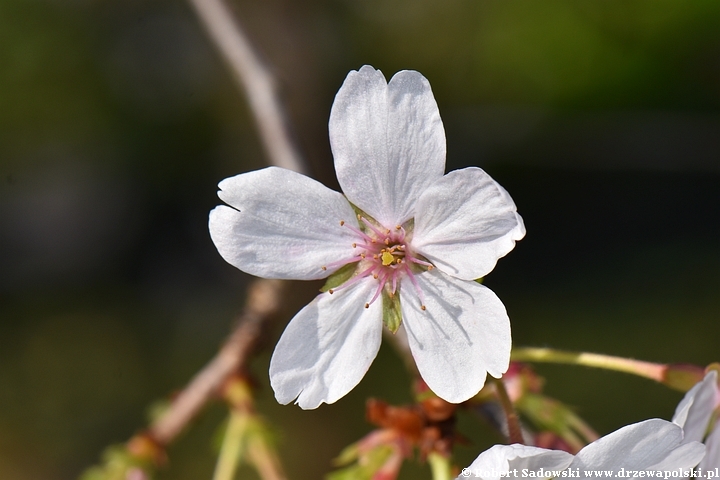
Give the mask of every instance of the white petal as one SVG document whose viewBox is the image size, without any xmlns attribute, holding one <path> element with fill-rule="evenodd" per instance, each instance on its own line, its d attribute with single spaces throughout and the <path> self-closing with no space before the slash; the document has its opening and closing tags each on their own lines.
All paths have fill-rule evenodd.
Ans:
<svg viewBox="0 0 720 480">
<path fill-rule="evenodd" d="M 352 243 L 357 240 L 356 235 L 348 228 L 340 225 L 341 220 L 357 227 L 357 220 L 353 209 L 342 195 L 303 175 L 276 167 L 269 168 L 243 174 L 223 180 L 220 184 L 219 197 L 233 207 L 219 206 L 210 212 L 209 225 L 211 237 L 222 257 L 228 262 L 246 273 L 266 278 L 311 280 L 326 277 L 339 267 L 322 270 L 322 266 L 353 257 Z"/>
<path fill-rule="evenodd" d="M 718 390 L 717 381 L 717 371 L 710 371 L 705 376 L 703 380 L 692 387 L 686 394 L 682 400 L 678 405 L 672 419 L 673 422 L 684 429 L 684 441 L 702 441 L 708 429 L 710 418 L 717 403 Z"/>
<path fill-rule="evenodd" d="M 388 228 L 401 224 L 413 217 L 414 204 L 425 189 L 443 175 L 445 164 L 445 136 L 441 118 L 428 81 L 416 71 L 400 71 L 387 84 L 382 72 L 366 65 L 358 71 L 350 72 L 335 98 L 330 115 L 329 132 L 338 180 L 348 199 Z"/>
<path fill-rule="evenodd" d="M 695 467 L 704 454 L 704 446 L 696 442 L 682 444 L 683 436 L 682 429 L 673 423 L 658 419 L 651 419 L 624 427 L 588 445 L 579 452 L 571 465 L 571 469 L 579 468 L 581 472 L 591 470 L 604 470 L 618 472 L 622 467 L 626 470 L 659 470 Z"/>
<path fill-rule="evenodd" d="M 500 480 L 501 474 L 517 469 L 519 478 L 523 469 L 536 473 L 541 470 L 554 472 L 558 474 L 567 468 L 573 460 L 573 456 L 567 452 L 551 450 L 517 444 L 511 445 L 496 445 L 479 455 L 476 459 L 457 479 L 472 477 L 487 480 Z M 501 478 L 516 478 L 512 474 Z"/>
<path fill-rule="evenodd" d="M 700 463 L 699 466 L 703 471 L 713 470 L 716 468 L 720 468 L 720 426 L 716 421 L 714 428 L 708 436 L 705 442 L 706 448 L 706 455 Z"/>
<path fill-rule="evenodd" d="M 322 403 L 333 403 L 345 395 L 360 382 L 377 354 L 381 342 L 382 322 L 382 302 L 375 302 L 367 309 L 363 307 L 371 297 L 377 284 L 369 277 L 351 286 L 337 290 L 334 294 L 324 293 L 317 297 L 291 320 L 277 344 L 270 363 L 270 381 L 278 402 L 285 404 L 296 398 L 300 407 L 304 409 L 315 409 Z"/>
<path fill-rule="evenodd" d="M 462 281 L 446 275 L 435 269 L 415 276 L 424 297 L 425 311 L 420 308 L 422 302 L 409 278 L 405 277 L 401 284 L 401 309 L 410 347 L 422 378 L 437 395 L 449 402 L 460 403 L 475 395 L 483 387 L 487 373 L 498 378 L 508 370 L 511 345 L 510 323 L 504 305 L 492 291 L 474 281 Z"/>
<path fill-rule="evenodd" d="M 524 237 L 525 233 L 524 225 L 509 194 L 486 173 L 478 168 L 473 167 L 451 172 L 425 191 L 418 200 L 412 244 L 415 250 L 427 258 L 436 266 L 448 274 L 467 280 L 483 277 L 493 269 L 497 261 L 513 249 L 516 241 Z"/>
</svg>

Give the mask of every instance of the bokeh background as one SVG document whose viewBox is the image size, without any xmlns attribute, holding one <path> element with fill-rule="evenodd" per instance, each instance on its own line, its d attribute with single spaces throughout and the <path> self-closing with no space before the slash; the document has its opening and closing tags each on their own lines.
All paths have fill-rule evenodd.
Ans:
<svg viewBox="0 0 720 480">
<path fill-rule="evenodd" d="M 231 3 L 250 37 L 280 80 L 297 138 L 318 179 L 336 188 L 326 129 L 332 99 L 348 71 L 369 63 L 389 76 L 401 69 L 417 69 L 431 81 L 448 138 L 448 170 L 478 164 L 509 190 L 526 222 L 528 235 L 485 281 L 505 302 L 511 317 L 515 344 L 593 351 L 657 361 L 707 364 L 720 359 L 720 5 L 715 0 L 531 1 L 449 0 L 236 0 Z M 207 234 L 207 212 L 217 204 L 216 185 L 223 178 L 266 165 L 245 99 L 188 5 L 181 0 L 1 0 L 0 11 L 0 479 L 71 479 L 97 460 L 106 445 L 124 441 L 145 424 L 148 406 L 178 389 L 213 355 L 243 304 L 248 277 L 221 260 Z M 320 479 L 341 448 L 370 430 L 362 417 L 365 397 L 375 396 L 399 403 L 410 401 L 409 383 L 395 354 L 385 345 L 362 384 L 339 403 L 308 412 L 274 403 L 267 379 L 268 351 L 254 362 L 261 412 L 277 427 L 280 450 L 293 479 Z M 548 366 L 537 368 L 547 380 L 546 391 L 568 403 L 603 433 L 652 416 L 669 418 L 682 395 L 644 380 L 614 373 Z M 170 450 L 171 462 L 160 478 L 185 480 L 210 478 L 215 457 L 212 439 L 225 413 L 215 405 Z M 460 416 L 461 431 L 475 442 L 457 450 L 462 464 L 499 439 L 472 416 Z M 286 307 L 286 319 L 313 296 L 318 284 L 296 284 Z M 403 478 L 429 478 L 428 471 L 407 466 Z M 243 470 L 240 478 L 257 478 Z"/>
</svg>

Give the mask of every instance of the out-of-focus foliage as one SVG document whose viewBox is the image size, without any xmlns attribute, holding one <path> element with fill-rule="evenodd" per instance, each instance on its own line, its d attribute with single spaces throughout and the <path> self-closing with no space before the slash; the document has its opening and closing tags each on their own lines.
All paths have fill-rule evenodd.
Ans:
<svg viewBox="0 0 720 480">
<path fill-rule="evenodd" d="M 708 363 L 719 359 L 720 229 L 720 4 L 714 0 L 677 1 L 311 0 L 232 1 L 244 26 L 280 80 L 297 137 L 319 180 L 335 184 L 326 126 L 332 99 L 347 72 L 368 63 L 388 74 L 407 68 L 420 70 L 431 82 L 448 133 L 448 168 L 479 164 L 513 195 L 529 233 L 484 281 L 504 300 L 512 321 L 514 343 L 593 351 L 658 361 Z M 166 0 L 3 0 L 0 4 L 0 448 L 0 479 L 71 479 L 97 460 L 107 445 L 124 442 L 144 425 L 147 405 L 179 388 L 211 357 L 241 307 L 247 278 L 220 259 L 207 234 L 207 212 L 218 203 L 215 193 L 218 180 L 265 164 L 245 102 L 186 3 Z M 267 353 L 253 365 L 259 385 L 258 410 L 283 432 L 279 449 L 292 479 L 320 479 L 341 449 L 369 431 L 362 417 L 365 396 L 378 396 L 402 405 L 412 397 L 401 362 L 385 347 L 362 384 L 339 403 L 309 412 L 276 404 L 267 383 Z M 547 393 L 570 404 L 601 433 L 652 416 L 669 418 L 680 395 L 643 381 L 609 373 L 543 365 Z M 210 439 L 225 412 L 215 406 L 169 452 L 170 462 L 159 478 L 206 479 L 216 460 Z M 461 417 L 459 429 L 476 443 L 458 450 L 458 464 L 465 465 L 496 438 L 472 419 Z M 288 318 L 321 287 L 298 285 L 285 310 Z M 408 465 L 400 478 L 416 478 L 424 472 Z"/>
</svg>

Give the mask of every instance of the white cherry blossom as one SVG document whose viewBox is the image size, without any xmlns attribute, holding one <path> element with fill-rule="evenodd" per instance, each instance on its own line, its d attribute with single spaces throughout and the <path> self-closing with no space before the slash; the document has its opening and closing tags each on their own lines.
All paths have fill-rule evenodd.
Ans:
<svg viewBox="0 0 720 480">
<path fill-rule="evenodd" d="M 228 204 L 216 207 L 209 216 L 210 236 L 224 259 L 246 273 L 267 278 L 314 280 L 329 277 L 337 285 L 318 296 L 291 320 L 276 347 L 270 365 L 270 381 L 280 404 L 295 400 L 305 410 L 337 401 L 359 383 L 378 352 L 384 322 L 396 331 L 401 320 L 422 378 L 437 395 L 456 404 L 473 396 L 483 387 L 487 373 L 498 378 L 508 369 L 511 341 L 509 318 L 502 303 L 492 291 L 474 281 L 492 271 L 498 259 L 509 252 L 526 231 L 508 193 L 480 168 L 466 168 L 445 174 L 445 137 L 442 122 L 428 81 L 416 71 L 400 71 L 387 83 L 382 73 L 368 66 L 349 73 L 333 104 L 329 124 L 330 140 L 342 195 L 303 175 L 272 167 L 222 180 L 218 196 Z"/>
<path fill-rule="evenodd" d="M 720 390 L 718 386 L 717 370 L 710 370 L 701 381 L 688 391 L 677 407 L 672 421 L 684 429 L 686 441 L 703 441 L 707 448 L 707 454 L 698 466 L 704 471 L 713 470 L 720 467 L 720 428 L 718 424 L 718 410 L 720 410 Z"/>
<path fill-rule="evenodd" d="M 521 445 L 497 445 L 479 455 L 469 467 L 463 470 L 458 479 L 469 478 L 482 478 L 486 480 L 498 480 L 501 475 L 505 478 L 533 477 L 538 478 L 629 478 L 646 477 L 645 472 L 670 471 L 688 471 L 697 465 L 703 457 L 706 448 L 698 441 L 684 441 L 682 428 L 673 423 L 658 419 L 652 419 L 626 426 L 599 439 L 583 448 L 574 456 L 565 452 Z M 529 474 L 523 475 L 523 469 Z"/>
</svg>

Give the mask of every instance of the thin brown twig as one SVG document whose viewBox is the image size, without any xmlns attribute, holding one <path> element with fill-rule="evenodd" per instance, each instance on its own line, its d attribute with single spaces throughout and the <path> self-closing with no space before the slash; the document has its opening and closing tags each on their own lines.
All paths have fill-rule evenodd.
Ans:
<svg viewBox="0 0 720 480">
<path fill-rule="evenodd" d="M 292 139 L 284 111 L 278 98 L 275 80 L 253 49 L 245 34 L 229 8 L 223 0 L 189 0 L 211 38 L 232 70 L 241 88 L 245 92 L 257 124 L 260 135 L 271 164 L 301 173 L 308 174 L 308 169 Z"/>
<path fill-rule="evenodd" d="M 266 323 L 280 308 L 282 292 L 286 282 L 278 280 L 267 280 L 261 279 L 253 282 L 249 288 L 246 306 L 240 317 L 239 325 L 225 342 L 218 353 L 191 381 L 174 400 L 168 410 L 151 425 L 148 433 L 152 439 L 164 447 L 172 442 L 183 429 L 197 414 L 208 401 L 215 397 L 228 378 L 243 367 L 257 340 L 260 336 Z"/>
<path fill-rule="evenodd" d="M 249 286 L 246 305 L 238 321 L 238 325 L 221 347 L 217 354 L 189 383 L 177 396 L 166 411 L 150 425 L 147 431 L 136 435 L 128 441 L 126 448 L 135 457 L 158 465 L 163 463 L 165 458 L 164 448 L 172 442 L 211 399 L 217 396 L 226 382 L 235 374 L 245 367 L 250 355 L 270 320 L 280 309 L 282 295 L 285 289 L 285 282 L 278 280 L 268 280 L 258 279 Z M 276 92 L 275 80 L 259 59 L 233 15 L 223 0 L 189 0 L 216 46 L 220 51 L 231 68 L 241 91 L 245 92 L 270 164 L 305 174 L 309 171 L 291 137 L 283 107 Z"/>
<path fill-rule="evenodd" d="M 290 134 L 284 110 L 276 92 L 276 82 L 260 60 L 234 16 L 223 0 L 189 0 L 210 36 L 232 70 L 240 88 L 246 94 L 268 157 L 268 163 L 301 173 L 307 173 L 307 168 Z M 263 323 L 277 311 L 284 283 L 277 280 L 257 280 L 249 289 L 247 304 L 237 328 L 226 341 L 216 356 L 198 373 L 173 402 L 169 410 L 150 426 L 149 435 L 161 445 L 168 445 L 216 393 L 226 380 L 243 366 L 263 327 Z"/>
</svg>

